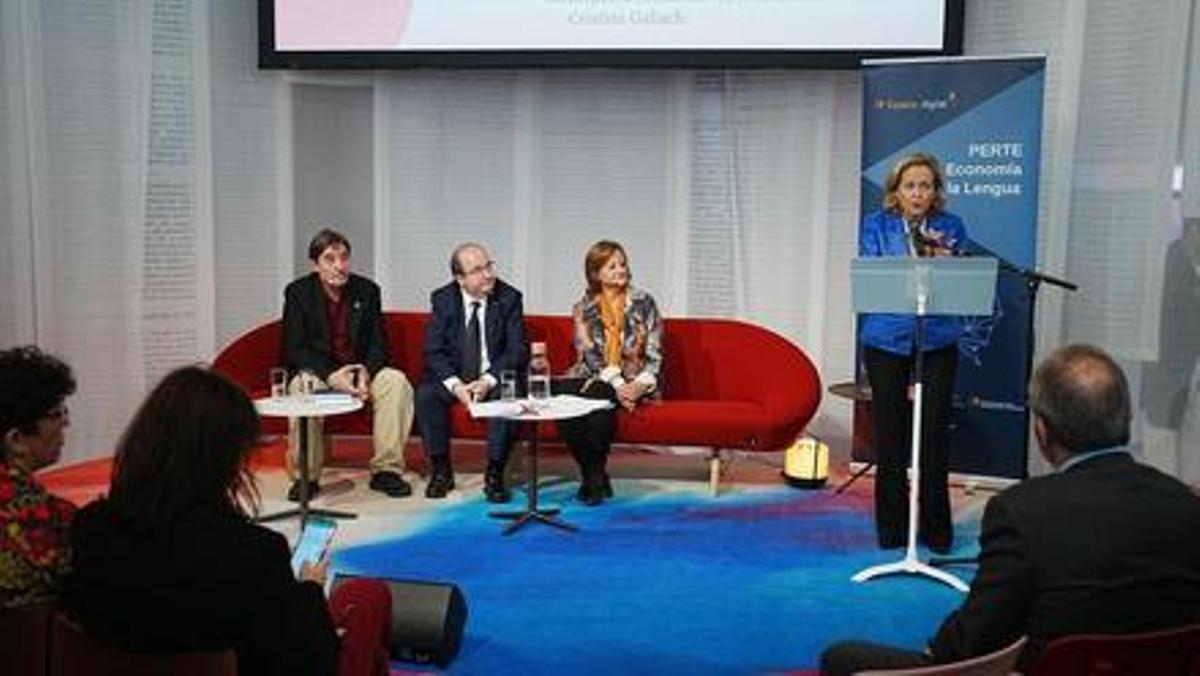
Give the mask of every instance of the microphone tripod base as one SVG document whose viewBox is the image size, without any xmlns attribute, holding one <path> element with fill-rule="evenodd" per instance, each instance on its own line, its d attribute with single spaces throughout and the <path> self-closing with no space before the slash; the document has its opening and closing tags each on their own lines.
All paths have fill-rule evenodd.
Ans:
<svg viewBox="0 0 1200 676">
<path fill-rule="evenodd" d="M 905 558 L 897 562 L 873 566 L 863 570 L 851 577 L 854 582 L 862 583 L 878 577 L 901 574 L 909 574 L 926 576 L 948 585 L 964 593 L 968 591 L 968 586 L 959 578 L 951 574 L 933 567 L 918 560 L 915 549 L 910 545 Z"/>
</svg>

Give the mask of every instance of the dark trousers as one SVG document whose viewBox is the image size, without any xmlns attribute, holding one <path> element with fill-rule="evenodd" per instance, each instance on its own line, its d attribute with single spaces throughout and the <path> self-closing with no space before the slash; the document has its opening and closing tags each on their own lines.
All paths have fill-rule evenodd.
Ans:
<svg viewBox="0 0 1200 676">
<path fill-rule="evenodd" d="M 911 425 L 912 407 L 907 395 L 907 388 L 912 379 L 915 361 L 914 356 L 900 355 L 864 346 L 864 360 L 872 391 L 873 443 L 877 458 L 875 497 L 875 518 L 880 546 L 891 547 L 903 545 L 907 538 L 908 504 L 906 469 L 911 457 Z M 953 539 L 948 487 L 949 428 L 952 409 L 952 395 L 957 366 L 957 345 L 924 353 L 922 367 L 923 403 L 918 531 L 922 543 L 939 548 L 949 548 Z"/>
<path fill-rule="evenodd" d="M 846 641 L 837 643 L 828 648 L 822 655 L 820 671 L 825 676 L 849 676 L 860 671 L 913 668 L 933 665 L 932 658 L 921 653 L 874 643 L 859 641 Z"/>
<path fill-rule="evenodd" d="M 609 409 L 596 411 L 584 416 L 556 421 L 558 433 L 565 443 L 578 464 L 584 481 L 601 479 L 605 472 L 607 458 L 615 433 L 615 423 L 616 407 Z M 570 394 L 595 399 L 603 399 L 616 402 L 618 398 L 613 387 L 607 383 L 577 378 L 555 379 L 553 389 L 555 394 Z"/>
<path fill-rule="evenodd" d="M 416 394 L 415 411 L 425 451 L 428 457 L 447 457 L 449 453 L 450 435 L 450 408 L 459 401 L 441 382 L 423 382 L 418 386 Z M 488 424 L 487 455 L 489 462 L 505 463 L 514 439 L 517 425 L 514 421 L 497 418 L 490 418 Z M 492 400 L 499 396 L 499 388 L 495 387 L 488 394 L 487 399 Z"/>
</svg>

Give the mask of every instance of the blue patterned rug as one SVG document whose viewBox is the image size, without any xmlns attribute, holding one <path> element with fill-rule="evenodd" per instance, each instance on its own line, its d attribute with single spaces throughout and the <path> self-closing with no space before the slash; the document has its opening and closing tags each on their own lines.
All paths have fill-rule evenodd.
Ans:
<svg viewBox="0 0 1200 676">
<path fill-rule="evenodd" d="M 445 674 L 763 674 L 816 668 L 821 650 L 837 638 L 863 638 L 919 648 L 963 595 L 929 579 L 897 575 L 858 585 L 849 579 L 858 570 L 902 556 L 875 548 L 870 512 L 870 482 L 838 497 L 830 490 L 802 491 L 784 487 L 739 487 L 714 499 L 694 485 L 681 488 L 665 481 L 617 480 L 617 498 L 598 508 L 584 508 L 573 499 L 574 483 L 551 483 L 542 488 L 542 501 L 563 506 L 563 517 L 581 528 L 575 535 L 534 522 L 508 538 L 500 535 L 502 523 L 486 516 L 494 506 L 472 499 L 437 510 L 407 536 L 337 551 L 333 562 L 337 571 L 399 579 L 454 582 L 466 597 L 469 614 L 461 651 Z M 957 523 L 957 556 L 976 552 L 977 513 Z M 969 581 L 973 568 L 952 569 Z M 524 492 L 516 491 L 513 505 L 522 504 Z M 396 662 L 403 671 L 425 668 Z"/>
</svg>

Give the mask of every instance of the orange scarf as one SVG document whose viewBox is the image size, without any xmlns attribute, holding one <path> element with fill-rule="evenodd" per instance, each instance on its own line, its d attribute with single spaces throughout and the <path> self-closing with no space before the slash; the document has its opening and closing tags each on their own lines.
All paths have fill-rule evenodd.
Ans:
<svg viewBox="0 0 1200 676">
<path fill-rule="evenodd" d="M 603 293 L 599 294 L 597 301 L 600 307 L 602 323 L 604 327 L 605 342 L 604 351 L 606 365 L 620 368 L 622 352 L 622 338 L 625 310 L 626 292 L 622 292 L 610 295 Z"/>
</svg>

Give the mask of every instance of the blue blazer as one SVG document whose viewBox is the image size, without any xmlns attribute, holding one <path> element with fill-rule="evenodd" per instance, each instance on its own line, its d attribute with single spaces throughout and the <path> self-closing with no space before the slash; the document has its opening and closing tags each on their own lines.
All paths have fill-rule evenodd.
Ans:
<svg viewBox="0 0 1200 676">
<path fill-rule="evenodd" d="M 431 314 L 427 325 L 424 348 L 425 374 L 426 380 L 440 383 L 453 376 L 459 376 L 462 370 L 462 343 L 466 328 L 466 310 L 459 285 L 453 281 L 431 293 Z M 487 304 L 484 329 L 490 364 L 487 372 L 499 381 L 501 371 L 522 369 L 527 361 L 527 352 L 523 323 L 523 299 L 521 293 L 498 278 Z"/>
<path fill-rule="evenodd" d="M 859 257 L 905 257 L 909 256 L 907 227 L 897 211 L 878 211 L 864 218 L 859 235 Z M 860 320 L 860 339 L 863 344 L 881 350 L 900 355 L 911 355 L 914 350 L 916 320 L 913 314 L 864 313 Z M 924 318 L 923 352 L 946 347 L 957 342 L 963 328 L 959 316 L 929 315 Z M 945 241 L 952 246 L 964 243 L 968 237 L 961 218 L 951 213 L 938 212 L 928 218 L 927 228 L 939 233 L 945 233 Z"/>
</svg>

